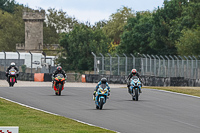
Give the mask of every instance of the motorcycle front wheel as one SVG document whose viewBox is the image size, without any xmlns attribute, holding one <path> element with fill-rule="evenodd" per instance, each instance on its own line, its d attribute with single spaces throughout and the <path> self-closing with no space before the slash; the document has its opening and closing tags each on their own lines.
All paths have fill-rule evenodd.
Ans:
<svg viewBox="0 0 200 133">
<path fill-rule="evenodd" d="M 100 104 L 98 105 L 100 105 L 99 109 L 101 110 L 103 107 L 103 98 L 100 99 Z"/>
<path fill-rule="evenodd" d="M 59 93 L 58 95 L 61 95 L 62 87 L 62 85 L 60 83 L 58 86 L 59 91 L 58 89 Z"/>
</svg>

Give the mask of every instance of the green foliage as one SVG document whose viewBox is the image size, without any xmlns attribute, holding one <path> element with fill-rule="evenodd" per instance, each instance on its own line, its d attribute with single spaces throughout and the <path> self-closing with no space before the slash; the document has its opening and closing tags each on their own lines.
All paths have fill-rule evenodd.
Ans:
<svg viewBox="0 0 200 133">
<path fill-rule="evenodd" d="M 15 0 L 0 0 L 0 9 L 1 9 L 7 12 L 12 13 L 14 12 L 14 9 L 17 4 L 16 4 Z"/>
<path fill-rule="evenodd" d="M 101 52 L 103 54 L 107 53 L 108 49 L 109 40 L 108 39 L 104 34 L 102 30 L 100 29 L 93 30 L 92 28 L 86 25 L 82 24 L 76 24 L 73 29 L 73 30 L 68 33 L 64 33 L 62 34 L 62 38 L 60 42 L 60 44 L 64 49 L 60 58 L 59 57 L 59 61 L 64 69 L 68 71 L 73 70 L 79 71 L 82 70 L 92 70 L 94 62 L 93 61 L 93 56 L 90 52 L 99 53 Z"/>
<path fill-rule="evenodd" d="M 22 133 L 89 133 L 114 133 L 114 131 L 112 131 L 93 126 L 90 126 L 62 116 L 54 115 L 50 114 L 37 110 L 29 108 L 16 104 L 0 98 L 0 125 L 3 126 L 11 126 L 15 125 L 19 126 L 19 132 Z M 59 122 L 59 127 L 58 125 Z"/>
<path fill-rule="evenodd" d="M 154 14 L 153 12 L 153 28 L 151 37 L 151 41 L 150 45 L 156 52 L 156 54 L 176 54 L 177 52 L 177 50 L 175 46 L 175 42 L 178 37 L 179 39 L 179 34 L 181 29 L 178 29 L 178 27 L 173 27 L 173 30 L 172 27 L 173 21 L 177 19 L 178 18 L 180 18 L 182 13 L 183 7 L 187 5 L 187 0 L 175 0 L 167 1 L 168 0 L 164 1 L 164 6 L 163 8 L 159 8 Z"/>
<path fill-rule="evenodd" d="M 132 17 L 134 16 L 134 12 L 130 9 L 132 8 L 124 7 L 122 8 L 117 10 L 117 12 L 112 14 L 110 17 L 109 21 L 107 23 L 103 28 L 103 30 L 109 38 L 113 40 L 115 42 L 113 43 L 119 44 L 120 42 L 120 36 L 123 32 L 123 29 L 127 22 L 128 18 Z"/>
<path fill-rule="evenodd" d="M 23 73 L 25 73 L 27 67 L 25 66 L 27 65 L 22 65 L 21 68 Z"/>
<path fill-rule="evenodd" d="M 72 29 L 74 24 L 77 23 L 77 19 L 76 21 L 75 18 L 69 17 L 66 12 L 65 12 L 62 10 L 57 11 L 55 8 L 49 8 L 47 11 L 49 12 L 46 14 L 47 20 L 47 25 L 51 27 L 55 27 L 56 31 L 59 33 L 63 32 L 67 32 Z"/>
<path fill-rule="evenodd" d="M 135 53 L 139 53 L 152 54 L 153 52 L 149 45 L 149 38 L 151 35 L 153 25 L 152 22 L 152 14 L 148 11 L 144 12 L 137 12 L 136 17 L 129 18 L 127 24 L 124 29 L 124 31 L 121 37 L 121 42 L 120 44 L 117 48 L 117 52 L 120 53 L 128 53 L 126 54 Z"/>
<path fill-rule="evenodd" d="M 200 53 L 200 27 L 197 28 L 199 29 L 191 30 L 183 30 L 182 33 L 183 34 L 179 39 L 179 41 L 177 41 L 176 46 L 178 50 L 178 54 L 182 55 L 186 55 L 186 56 L 190 55 L 194 55 L 198 56 Z"/>
<path fill-rule="evenodd" d="M 24 8 L 21 6 L 16 6 L 13 14 L 7 13 L 9 12 L 4 12 L 4 14 L 2 10 L 0 10 L 0 51 L 4 50 L 7 51 L 15 51 L 16 49 L 16 43 L 24 43 L 24 37 L 25 39 L 24 32 L 24 23 L 22 17 L 22 12 Z"/>
</svg>

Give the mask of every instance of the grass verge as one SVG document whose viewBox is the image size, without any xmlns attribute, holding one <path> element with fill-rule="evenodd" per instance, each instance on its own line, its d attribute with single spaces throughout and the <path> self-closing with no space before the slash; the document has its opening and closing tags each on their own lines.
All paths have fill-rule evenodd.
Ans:
<svg viewBox="0 0 200 133">
<path fill-rule="evenodd" d="M 187 94 L 195 96 L 199 96 L 200 98 L 200 87 L 165 87 L 151 86 L 144 86 L 146 87 L 142 87 L 145 88 L 154 89 L 163 90 L 175 92 Z"/>
<path fill-rule="evenodd" d="M 6 100 L 0 98 L 0 126 L 19 126 L 19 133 L 98 133 L 113 133 L 113 131 L 111 131 L 97 127 L 86 125 L 67 118 L 66 117 L 58 116 L 50 114 L 40 111 L 28 108 Z"/>
</svg>

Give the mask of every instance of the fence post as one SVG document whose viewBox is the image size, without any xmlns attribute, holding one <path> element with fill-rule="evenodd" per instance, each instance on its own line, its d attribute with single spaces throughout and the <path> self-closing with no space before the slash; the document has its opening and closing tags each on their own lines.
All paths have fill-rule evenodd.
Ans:
<svg viewBox="0 0 200 133">
<path fill-rule="evenodd" d="M 110 57 L 110 75 L 112 75 L 112 57 L 108 52 L 108 54 Z"/>
<path fill-rule="evenodd" d="M 32 58 L 32 54 L 30 50 L 29 52 L 31 56 L 31 76 L 32 74 L 32 61 L 33 63 Z"/>
<path fill-rule="evenodd" d="M 147 55 L 150 59 L 150 73 L 152 76 L 151 66 L 152 68 L 151 62 L 151 58 L 147 53 Z"/>
<path fill-rule="evenodd" d="M 193 71 L 193 58 L 191 56 L 187 56 L 191 59 L 192 64 L 191 62 L 192 66 L 191 70 L 191 74 L 190 78 L 194 78 Z"/>
<path fill-rule="evenodd" d="M 188 76 L 188 70 L 187 72 L 188 68 L 188 58 L 185 56 L 184 56 L 186 60 L 186 64 L 187 62 L 186 67 L 186 79 Z"/>
<path fill-rule="evenodd" d="M 99 54 L 102 56 L 102 71 L 103 73 L 101 74 L 104 74 L 104 57 L 102 53 Z"/>
<path fill-rule="evenodd" d="M 20 65 L 20 54 L 17 50 L 16 52 L 18 53 L 18 68 Z"/>
<path fill-rule="evenodd" d="M 182 57 L 180 56 L 177 57 L 181 58 L 182 62 L 182 71 L 180 76 L 184 77 L 184 61 Z"/>
<path fill-rule="evenodd" d="M 160 56 L 163 60 L 164 72 L 164 76 L 167 77 L 166 72 L 166 68 L 165 61 L 164 57 L 160 55 Z"/>
<path fill-rule="evenodd" d="M 3 50 L 4 54 L 4 63 L 5 61 L 4 66 L 4 71 L 6 71 L 6 52 L 4 51 Z"/>
<path fill-rule="evenodd" d="M 141 54 L 145 57 L 146 63 L 146 74 L 147 72 L 147 56 L 145 54 Z"/>
<path fill-rule="evenodd" d="M 158 59 L 159 60 L 158 69 L 158 76 L 160 76 L 160 57 L 156 55 L 155 55 Z"/>
<path fill-rule="evenodd" d="M 132 56 L 133 60 L 133 68 L 137 67 L 135 65 L 135 56 L 132 55 L 134 54 L 129 54 Z"/>
<path fill-rule="evenodd" d="M 120 66 L 120 58 L 118 54 L 115 55 L 118 57 L 118 75 L 121 75 L 119 74 Z"/>
<path fill-rule="evenodd" d="M 92 52 L 91 52 L 94 57 L 94 74 L 96 74 L 97 66 L 96 55 Z"/>
<path fill-rule="evenodd" d="M 177 72 L 178 70 L 178 74 L 177 75 L 180 76 L 179 69 L 179 60 L 177 56 L 175 55 L 173 56 L 176 58 L 177 62 L 177 67 L 176 72 Z M 175 74 L 176 77 L 176 73 Z"/>
<path fill-rule="evenodd" d="M 168 72 L 167 73 L 169 77 L 171 76 L 171 72 L 170 68 L 171 70 L 170 65 L 170 61 L 168 57 L 168 56 L 165 55 L 166 59 L 167 57 L 168 63 Z"/>
<path fill-rule="evenodd" d="M 156 76 L 156 57 L 154 55 L 150 55 L 154 58 L 154 76 Z"/>
<path fill-rule="evenodd" d="M 196 66 L 195 64 L 196 68 L 196 73 L 195 71 L 196 75 L 196 80 L 198 78 L 197 74 L 198 76 L 198 66 L 197 59 L 194 55 L 193 57 L 196 61 Z"/>
<path fill-rule="evenodd" d="M 124 55 L 126 59 L 125 64 L 125 75 L 127 75 L 127 57 L 123 52 L 123 56 Z"/>
<path fill-rule="evenodd" d="M 170 54 L 169 56 L 172 60 L 172 73 L 173 77 L 175 72 L 174 71 L 174 59 Z"/>
</svg>

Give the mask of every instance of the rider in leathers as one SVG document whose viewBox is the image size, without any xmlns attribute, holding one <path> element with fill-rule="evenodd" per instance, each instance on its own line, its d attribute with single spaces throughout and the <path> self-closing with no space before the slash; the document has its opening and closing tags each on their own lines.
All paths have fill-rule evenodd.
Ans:
<svg viewBox="0 0 200 133">
<path fill-rule="evenodd" d="M 143 82 L 142 81 L 139 74 L 138 74 L 136 69 L 132 69 L 131 73 L 129 74 L 127 78 L 127 84 L 129 94 L 130 92 L 130 87 L 129 89 L 130 85 L 130 80 L 133 76 L 137 76 L 139 79 L 141 83 Z M 141 89 L 139 89 L 140 93 L 142 93 Z M 141 85 L 142 88 L 142 84 Z"/>
<path fill-rule="evenodd" d="M 94 90 L 93 96 L 93 100 L 95 100 L 96 93 L 98 89 L 101 84 L 106 84 L 106 85 L 108 88 L 108 97 L 110 94 L 110 88 L 107 82 L 107 79 L 106 78 L 102 78 L 101 81 L 99 81 L 95 89 Z"/>
<path fill-rule="evenodd" d="M 6 73 L 7 81 L 9 82 L 8 76 L 9 72 L 10 69 L 13 68 L 17 71 L 16 77 L 17 76 L 18 78 L 19 74 L 18 71 L 19 73 L 19 69 L 16 67 L 14 62 L 12 62 L 10 66 L 7 68 Z M 17 78 L 15 78 L 15 82 L 17 83 Z"/>
</svg>

